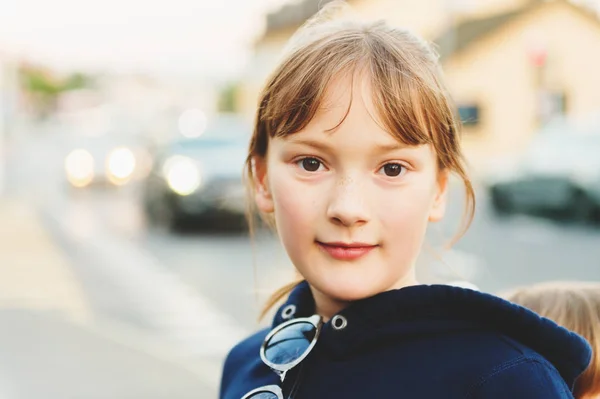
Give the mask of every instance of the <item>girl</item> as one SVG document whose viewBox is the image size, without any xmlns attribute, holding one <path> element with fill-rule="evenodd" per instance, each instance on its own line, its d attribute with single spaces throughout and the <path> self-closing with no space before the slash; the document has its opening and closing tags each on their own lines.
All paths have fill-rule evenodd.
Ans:
<svg viewBox="0 0 600 399">
<path fill-rule="evenodd" d="M 590 343 L 593 349 L 593 359 L 590 365 L 577 381 L 575 385 L 574 396 L 578 399 L 600 399 L 600 283 L 566 282 L 557 282 L 553 283 L 542 283 L 529 287 L 517 289 L 506 295 L 507 299 L 534 311 L 540 315 L 548 318 L 567 328 L 580 334 Z"/>
<path fill-rule="evenodd" d="M 473 189 L 464 169 L 459 140 L 459 127 L 435 57 L 428 45 L 410 33 L 381 23 L 320 21 L 320 16 L 301 29 L 262 93 L 247 161 L 247 171 L 256 207 L 274 226 L 302 281 L 285 288 L 272 299 L 288 298 L 275 314 L 271 328 L 256 333 L 233 348 L 225 361 L 220 394 L 221 399 L 248 399 L 461 398 L 536 399 L 570 398 L 574 381 L 589 363 L 590 349 L 583 339 L 551 322 L 493 296 L 458 287 L 420 285 L 415 276 L 415 264 L 429 223 L 439 221 L 444 215 L 449 175 L 455 174 L 465 182 L 470 216 L 474 208 Z"/>
</svg>

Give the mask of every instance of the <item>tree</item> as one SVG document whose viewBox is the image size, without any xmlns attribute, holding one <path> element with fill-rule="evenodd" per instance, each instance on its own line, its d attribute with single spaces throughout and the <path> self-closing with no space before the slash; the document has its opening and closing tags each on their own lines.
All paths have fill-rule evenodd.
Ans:
<svg viewBox="0 0 600 399">
<path fill-rule="evenodd" d="M 219 112 L 238 112 L 238 107 L 239 83 L 235 82 L 230 82 L 224 86 L 221 90 L 219 95 L 218 108 Z"/>
<path fill-rule="evenodd" d="M 57 101 L 61 94 L 70 91 L 90 87 L 93 83 L 92 78 L 82 73 L 76 72 L 63 77 L 56 74 L 44 67 L 32 65 L 22 65 L 18 71 L 21 87 L 33 110 L 40 118 L 46 117 L 55 110 Z"/>
</svg>

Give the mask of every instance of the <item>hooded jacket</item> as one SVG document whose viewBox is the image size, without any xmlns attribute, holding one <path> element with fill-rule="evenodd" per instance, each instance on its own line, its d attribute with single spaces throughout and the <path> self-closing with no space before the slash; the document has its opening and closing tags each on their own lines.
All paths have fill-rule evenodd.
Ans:
<svg viewBox="0 0 600 399">
<path fill-rule="evenodd" d="M 331 321 L 324 323 L 317 343 L 307 358 L 287 374 L 283 388 L 285 399 L 289 397 L 291 386 L 295 385 L 293 399 L 356 399 L 360 398 L 453 399 L 539 399 L 572 398 L 571 392 L 577 377 L 585 370 L 591 359 L 591 348 L 583 338 L 524 308 L 494 296 L 467 289 L 442 285 L 419 285 L 386 292 L 354 302 L 339 313 L 347 322 L 343 329 L 333 328 Z M 222 377 L 220 399 L 240 399 L 251 390 L 264 385 L 280 385 L 278 376 L 261 361 L 258 351 L 270 329 L 264 329 L 235 346 L 227 356 Z M 316 308 L 309 284 L 305 281 L 295 287 L 285 304 L 280 307 L 273 320 L 272 328 L 284 322 L 283 309 L 295 309 L 294 318 L 311 316 Z"/>
</svg>

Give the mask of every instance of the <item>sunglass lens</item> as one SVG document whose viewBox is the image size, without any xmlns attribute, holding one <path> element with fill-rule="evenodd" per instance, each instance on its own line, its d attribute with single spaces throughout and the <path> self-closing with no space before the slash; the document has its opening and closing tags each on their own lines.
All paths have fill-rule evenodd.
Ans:
<svg viewBox="0 0 600 399">
<path fill-rule="evenodd" d="M 278 365 L 285 365 L 294 362 L 305 354 L 316 335 L 317 329 L 313 324 L 305 322 L 298 322 L 290 325 L 273 335 L 269 341 L 265 344 L 265 357 L 272 363 Z"/>
</svg>

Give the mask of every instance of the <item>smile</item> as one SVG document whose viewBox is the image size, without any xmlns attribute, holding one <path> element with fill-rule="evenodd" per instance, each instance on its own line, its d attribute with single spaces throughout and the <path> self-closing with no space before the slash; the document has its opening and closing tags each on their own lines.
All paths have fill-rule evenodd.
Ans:
<svg viewBox="0 0 600 399">
<path fill-rule="evenodd" d="M 317 241 L 316 242 L 320 249 L 333 258 L 339 260 L 354 260 L 366 255 L 379 246 L 362 243 L 347 243 L 337 242 L 325 243 Z"/>
</svg>

